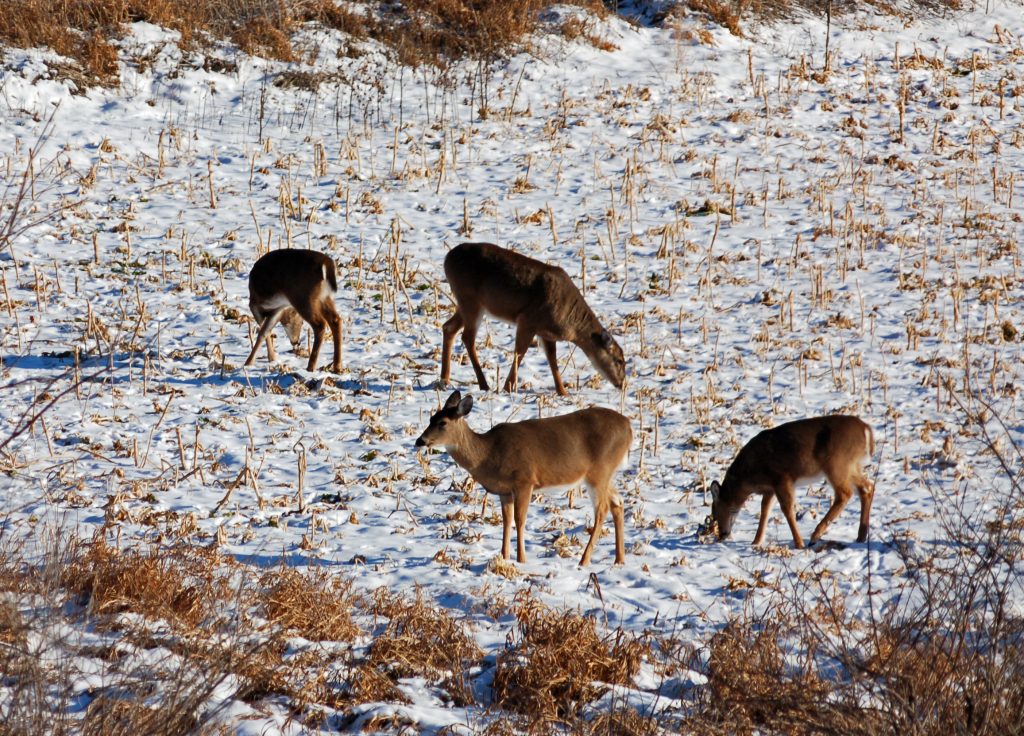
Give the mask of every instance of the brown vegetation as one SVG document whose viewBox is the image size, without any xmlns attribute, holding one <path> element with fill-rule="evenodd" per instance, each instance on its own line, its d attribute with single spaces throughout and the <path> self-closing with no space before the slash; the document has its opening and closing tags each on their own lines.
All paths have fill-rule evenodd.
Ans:
<svg viewBox="0 0 1024 736">
<path fill-rule="evenodd" d="M 64 0 L 8 0 L 0 17 L 0 43 L 21 47 L 46 47 L 74 61 L 81 68 L 65 70 L 64 77 L 110 86 L 119 82 L 117 40 L 123 35 L 126 24 L 143 20 L 180 33 L 180 46 L 189 49 L 215 38 L 229 38 L 248 54 L 285 61 L 301 58 L 290 37 L 302 24 L 312 22 L 344 32 L 356 41 L 371 38 L 391 49 L 399 63 L 413 67 L 428 66 L 443 68 L 454 61 L 467 58 L 490 62 L 525 48 L 530 35 L 539 30 L 541 12 L 554 4 L 546 0 L 427 0 L 391 3 L 318 0 L 94 0 L 69 3 Z M 696 11 L 737 35 L 742 35 L 741 19 L 780 17 L 800 9 L 823 14 L 828 3 L 824 0 L 682 0 L 660 14 L 663 18 Z M 616 47 L 593 30 L 591 22 L 573 16 L 554 29 L 570 39 L 580 38 L 605 51 Z M 959 6 L 959 0 L 916 0 L 913 6 L 931 10 Z M 604 4 L 591 0 L 576 0 L 568 4 L 580 5 L 597 18 L 608 12 Z M 899 12 L 895 4 L 875 2 L 880 11 Z M 853 6 L 847 1 L 834 4 L 836 13 Z"/>
<path fill-rule="evenodd" d="M 517 611 L 519 641 L 498 657 L 494 681 L 495 700 L 503 708 L 529 716 L 542 723 L 554 723 L 578 716 L 584 707 L 602 695 L 606 689 L 594 683 L 628 684 L 637 673 L 641 662 L 650 651 L 648 642 L 619 630 L 603 636 L 599 633 L 594 619 L 571 611 L 554 611 L 533 600 L 527 600 Z"/>
</svg>

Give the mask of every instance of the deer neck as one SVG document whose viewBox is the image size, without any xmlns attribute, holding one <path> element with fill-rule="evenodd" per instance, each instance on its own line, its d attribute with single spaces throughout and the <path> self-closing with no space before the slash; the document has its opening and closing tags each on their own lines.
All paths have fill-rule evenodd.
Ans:
<svg viewBox="0 0 1024 736">
<path fill-rule="evenodd" d="M 445 449 L 458 465 L 473 474 L 486 460 L 489 454 L 487 444 L 483 436 L 476 433 L 464 421 L 451 431 L 455 435 L 450 443 L 445 444 Z"/>
</svg>

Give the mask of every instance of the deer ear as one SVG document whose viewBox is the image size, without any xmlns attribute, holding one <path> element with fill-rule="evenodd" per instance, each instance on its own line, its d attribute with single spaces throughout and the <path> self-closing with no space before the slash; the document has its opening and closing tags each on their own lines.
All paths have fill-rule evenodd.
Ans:
<svg viewBox="0 0 1024 736">
<path fill-rule="evenodd" d="M 721 488 L 718 481 L 713 481 L 709 489 L 711 493 L 713 502 L 716 503 L 718 502 Z"/>
<path fill-rule="evenodd" d="M 456 412 L 456 416 L 463 417 L 469 414 L 473 405 L 473 399 L 471 395 L 468 395 L 459 402 Z"/>
<path fill-rule="evenodd" d="M 592 337 L 597 344 L 604 348 L 609 348 L 613 340 L 611 334 L 606 329 L 602 329 L 601 331 L 593 333 Z"/>
<path fill-rule="evenodd" d="M 450 395 L 444 405 L 443 409 L 450 409 L 456 407 L 460 403 L 461 397 L 460 392 L 456 390 Z"/>
</svg>

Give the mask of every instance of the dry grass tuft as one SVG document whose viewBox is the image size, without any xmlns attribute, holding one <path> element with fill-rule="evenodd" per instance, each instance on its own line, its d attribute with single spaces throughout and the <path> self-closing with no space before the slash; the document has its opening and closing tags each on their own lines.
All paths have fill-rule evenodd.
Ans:
<svg viewBox="0 0 1024 736">
<path fill-rule="evenodd" d="M 296 58 L 286 29 L 266 18 L 260 17 L 248 21 L 232 33 L 232 39 L 242 51 L 252 56 L 258 56 L 288 62 L 295 61 Z"/>
<path fill-rule="evenodd" d="M 321 568 L 316 568 L 305 574 L 289 567 L 280 567 L 267 572 L 260 579 L 260 594 L 268 620 L 303 638 L 316 641 L 324 640 L 350 642 L 362 633 L 352 620 L 352 609 L 355 599 L 352 593 L 352 582 L 332 576 Z"/>
<path fill-rule="evenodd" d="M 600 714 L 587 724 L 586 732 L 595 736 L 599 734 L 614 734 L 618 736 L 655 736 L 662 732 L 655 717 L 641 715 L 634 707 L 624 706 L 615 708 Z"/>
<path fill-rule="evenodd" d="M 751 731 L 758 727 L 785 728 L 788 733 L 808 733 L 806 717 L 814 713 L 826 697 L 829 689 L 811 669 L 791 669 L 786 665 L 780 643 L 782 631 L 778 625 L 763 622 L 756 626 L 747 620 L 731 622 L 711 639 L 710 646 L 708 693 L 712 709 L 724 720 L 728 720 L 740 733 Z"/>
<path fill-rule="evenodd" d="M 526 38 L 537 29 L 539 12 L 548 4 L 539 0 L 522 0 L 518 2 L 498 0 L 423 0 L 419 2 L 398 4 L 384 8 L 383 16 L 373 35 L 396 51 L 399 63 L 414 67 L 426 65 L 442 67 L 453 61 L 466 57 L 489 61 L 497 59 L 522 47 Z"/>
<path fill-rule="evenodd" d="M 483 655 L 464 625 L 444 610 L 436 607 L 423 599 L 421 591 L 417 590 L 415 598 L 410 600 L 380 589 L 375 596 L 374 612 L 389 619 L 386 630 L 375 638 L 369 652 L 369 663 L 387 672 L 394 678 L 420 676 L 442 684 L 457 703 L 464 704 L 470 702 L 469 685 L 465 670 Z"/>
<path fill-rule="evenodd" d="M 515 646 L 498 657 L 493 687 L 495 700 L 501 707 L 530 716 L 535 722 L 548 723 L 576 717 L 584 705 L 600 697 L 606 689 L 593 683 L 628 684 L 637 673 L 644 657 L 650 655 L 650 646 L 646 641 L 618 630 L 602 638 L 594 620 L 571 611 L 554 611 L 528 599 L 517 612 L 519 639 Z"/>
<path fill-rule="evenodd" d="M 354 670 L 348 684 L 349 692 L 352 701 L 356 703 L 386 702 L 399 703 L 409 703 L 408 698 L 402 694 L 391 679 L 384 674 L 375 666 L 365 663 Z"/>
<path fill-rule="evenodd" d="M 70 562 L 63 572 L 62 584 L 87 604 L 91 612 L 100 615 L 127 611 L 193 629 L 213 617 L 227 593 L 224 580 L 213 573 L 222 560 L 215 554 L 201 554 L 197 549 L 179 548 L 168 550 L 154 549 L 147 553 L 136 550 L 116 550 L 101 538 L 84 547 L 82 554 Z"/>
</svg>

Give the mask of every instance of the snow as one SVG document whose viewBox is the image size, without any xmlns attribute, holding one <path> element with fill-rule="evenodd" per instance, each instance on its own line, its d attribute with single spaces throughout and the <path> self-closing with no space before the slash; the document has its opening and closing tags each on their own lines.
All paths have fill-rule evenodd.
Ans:
<svg viewBox="0 0 1024 736">
<path fill-rule="evenodd" d="M 1021 337 L 1003 338 L 1004 324 L 1024 332 L 1020 202 L 1024 167 L 1024 26 L 1019 2 L 994 2 L 935 18 L 904 20 L 860 14 L 833 23 L 831 73 L 820 82 L 825 26 L 814 18 L 751 28 L 749 39 L 711 28 L 712 46 L 698 41 L 696 17 L 659 29 L 608 19 L 600 28 L 615 52 L 549 38 L 492 73 L 484 119 L 470 68 L 453 91 L 430 83 L 429 73 L 397 70 L 373 47 L 361 59 L 338 58 L 332 34 L 307 31 L 319 64 L 296 69 L 338 72 L 317 91 L 274 85 L 285 65 L 244 57 L 226 46 L 206 53 L 236 63 L 236 72 L 204 71 L 202 55 L 178 51 L 174 34 L 140 22 L 123 42 L 122 87 L 81 91 L 46 74 L 50 53 L 8 49 L 0 80 L 0 150 L 13 188 L 34 149 L 37 213 L 63 205 L 58 216 L 20 235 L 0 257 L 5 282 L 0 307 L 0 437 L 6 437 L 30 402 L 63 390 L 78 354 L 81 374 L 110 370 L 62 398 L 40 423 L 2 451 L 2 533 L 29 539 L 55 525 L 88 539 L 101 528 L 123 545 L 183 538 L 197 545 L 216 544 L 248 565 L 328 565 L 363 589 L 414 590 L 469 619 L 485 653 L 499 652 L 513 623 L 472 612 L 480 591 L 508 598 L 526 589 L 546 603 L 595 615 L 602 628 L 677 634 L 698 646 L 729 617 L 758 602 L 757 581 L 786 587 L 802 574 L 829 575 L 853 612 L 900 594 L 904 548 L 928 555 L 946 544 L 936 506 L 994 509 L 1009 485 L 1004 471 L 965 423 L 945 380 L 960 392 L 967 359 L 973 379 L 1006 424 L 1009 442 L 1020 443 Z M 445 453 L 417 455 L 412 444 L 448 391 L 437 389 L 442 324 L 452 310 L 441 266 L 446 249 L 464 240 L 494 242 L 565 267 L 626 353 L 629 377 L 620 394 L 568 343 L 558 346 L 570 397 L 557 397 L 541 349 L 530 350 L 517 394 L 480 393 L 458 343 L 452 381 L 474 397 L 473 428 L 600 404 L 630 417 L 635 437 L 629 463 L 616 477 L 626 505 L 627 563 L 614 568 L 610 523 L 587 570 L 576 567 L 592 512 L 584 494 L 550 494 L 531 504 L 521 576 L 509 580 L 489 570 L 502 540 L 497 499 L 486 496 Z M 879 447 L 869 471 L 877 483 L 870 543 L 856 545 L 856 499 L 826 534 L 839 545 L 796 551 L 777 507 L 763 549 L 752 549 L 756 504 L 742 509 L 729 542 L 702 545 L 695 531 L 710 511 L 705 486 L 720 478 L 738 448 L 764 426 L 842 409 L 873 425 Z M 278 329 L 279 363 L 240 368 L 249 351 L 246 276 L 261 246 L 291 245 L 329 251 L 339 266 L 338 306 L 345 320 L 343 373 L 307 374 Z M 477 715 L 432 699 L 423 683 L 402 681 L 414 706 L 369 705 L 360 722 L 388 715 L 430 729 L 475 722 Z M 488 377 L 505 375 L 514 338 L 511 327 L 486 318 L 478 341 Z M 293 732 L 295 723 L 234 704 L 219 715 L 240 733 Z M 832 494 L 820 483 L 800 489 L 798 520 L 806 537 Z M 705 676 L 696 671 L 663 684 L 663 697 L 681 698 Z M 248 464 L 259 484 L 233 483 Z M 302 457 L 304 513 L 295 499 Z M 637 688 L 651 690 L 658 676 L 647 671 Z"/>
</svg>

